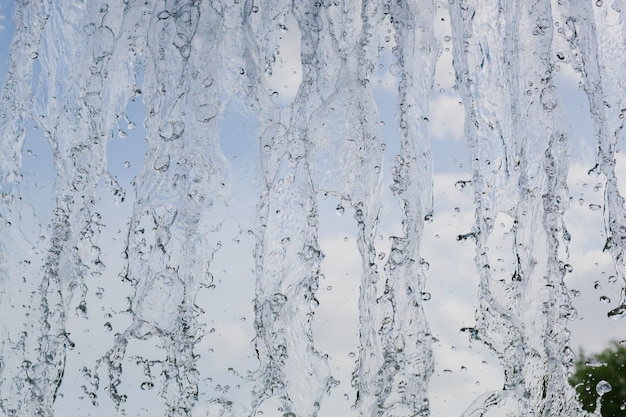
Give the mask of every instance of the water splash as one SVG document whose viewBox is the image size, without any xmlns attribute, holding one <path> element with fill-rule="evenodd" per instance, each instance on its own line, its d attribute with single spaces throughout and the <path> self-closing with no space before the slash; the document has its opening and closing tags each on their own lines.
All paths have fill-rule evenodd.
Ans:
<svg viewBox="0 0 626 417">
<path fill-rule="evenodd" d="M 19 313 L 19 321 L 0 327 L 0 410 L 7 415 L 54 415 L 70 351 L 76 347 L 66 325 L 72 316 L 90 320 L 89 279 L 107 273 L 98 244 L 103 227 L 98 209 L 98 190 L 102 182 L 115 203 L 123 205 L 128 194 L 107 167 L 107 142 L 116 134 L 127 137 L 118 124 L 130 102 L 141 96 L 145 110 L 146 151 L 140 173 L 133 181 L 133 207 L 127 228 L 122 277 L 132 288 L 127 308 L 128 322 L 90 369 L 83 368 L 83 392 L 93 405 L 103 389 L 121 414 L 130 400 L 124 384 L 130 359 L 145 370 L 141 390 L 161 396 L 167 416 L 192 416 L 201 403 L 208 415 L 258 415 L 275 400 L 283 417 L 317 416 L 327 393 L 336 386 L 329 357 L 319 350 L 312 330 L 324 254 L 319 239 L 319 195 L 337 199 L 337 214 L 353 213 L 362 268 L 359 295 L 358 358 L 351 383 L 356 393 L 355 411 L 365 416 L 430 415 L 429 381 L 434 371 L 433 338 L 423 306 L 429 300 L 421 251 L 424 223 L 433 217 L 432 165 L 427 132 L 430 99 L 441 46 L 436 42 L 434 20 L 437 5 L 432 1 L 340 1 L 259 3 L 251 1 L 125 1 L 118 4 L 96 1 L 16 4 L 16 30 L 0 105 L 0 233 L 0 313 L 3 318 Z M 479 396 L 463 415 L 583 415 L 566 380 L 573 361 L 567 324 L 574 314 L 563 279 L 569 271 L 569 236 L 563 218 L 570 197 L 565 183 L 570 155 L 567 126 L 553 80 L 556 60 L 567 59 L 582 75 L 598 140 L 597 166 L 590 172 L 606 179 L 604 210 L 607 246 L 626 289 L 624 250 L 625 210 L 615 174 L 615 154 L 625 109 L 620 73 L 626 62 L 622 47 L 625 30 L 618 0 L 594 6 L 543 0 L 506 4 L 468 0 L 450 0 L 457 85 L 465 104 L 472 179 L 456 183 L 459 189 L 472 185 L 476 210 L 473 230 L 457 239 L 474 241 L 480 282 L 476 326 L 464 330 L 488 346 L 504 367 L 504 387 Z M 202 319 L 215 313 L 202 311 L 197 304 L 200 290 L 214 286 L 212 267 L 230 208 L 231 171 L 220 136 L 222 120 L 232 102 L 241 101 L 257 119 L 260 188 L 247 197 L 257 202 L 255 237 L 254 353 L 259 367 L 240 379 L 251 387 L 250 404 L 234 404 L 223 387 L 220 398 L 202 398 L 198 348 L 204 337 Z M 384 212 L 385 146 L 373 81 L 382 49 L 376 40 L 382 30 L 392 35 L 397 104 L 398 154 L 391 168 L 391 191 L 401 210 L 399 232 L 393 234 L 384 270 L 378 270 L 380 255 L 375 239 Z M 21 200 L 27 184 L 22 178 L 22 153 L 28 122 L 44 132 L 53 156 L 56 183 L 50 214 Z M 299 37 L 302 78 L 293 99 L 278 98 L 272 79 L 279 71 L 281 37 L 290 30 Z M 514 273 L 505 280 L 493 280 L 494 250 L 490 248 L 498 218 L 512 220 L 510 248 L 515 260 Z M 25 232 L 27 219 L 46 219 L 36 240 Z M 608 316 L 620 319 L 626 312 L 626 292 L 623 288 L 620 304 Z M 128 352 L 145 341 L 155 348 L 132 357 Z M 570 50 L 554 52 L 557 42 L 564 42 Z M 597 386 L 599 395 L 611 387 Z M 115 328 L 106 320 L 105 331 Z"/>
</svg>

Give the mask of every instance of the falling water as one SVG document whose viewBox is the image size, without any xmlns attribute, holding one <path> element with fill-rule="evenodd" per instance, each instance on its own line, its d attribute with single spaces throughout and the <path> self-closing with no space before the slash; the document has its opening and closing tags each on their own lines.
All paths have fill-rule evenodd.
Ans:
<svg viewBox="0 0 626 417">
<path fill-rule="evenodd" d="M 514 2 L 451 0 L 445 6 L 430 0 L 260 2 L 237 0 L 80 1 L 17 2 L 13 16 L 15 27 L 0 103 L 0 394 L 2 416 L 53 416 L 69 395 L 89 402 L 89 415 L 151 411 L 136 404 L 151 398 L 165 416 L 258 416 L 275 412 L 284 417 L 317 416 L 333 390 L 353 388 L 353 412 L 363 416 L 430 416 L 429 382 L 435 371 L 434 338 L 424 306 L 429 300 L 422 246 L 426 225 L 436 216 L 428 122 L 437 64 L 443 49 L 437 38 L 437 9 L 449 9 L 456 83 L 464 108 L 470 179 L 474 209 L 474 226 L 457 238 L 473 242 L 478 280 L 475 324 L 462 329 L 470 340 L 488 347 L 503 369 L 504 386 L 479 394 L 462 415 L 585 416 L 567 379 L 575 360 L 567 324 L 576 316 L 565 280 L 574 263 L 565 216 L 570 202 L 567 180 L 571 156 L 569 124 L 555 80 L 561 64 L 571 65 L 581 78 L 597 140 L 597 159 L 589 174 L 604 182 L 605 245 L 622 285 L 620 302 L 606 314 L 617 321 L 626 315 L 626 207 L 618 186 L 616 156 L 626 105 L 621 69 L 626 65 L 626 26 L 622 0 L 586 2 L 540 0 Z M 320 229 L 327 218 L 320 208 L 330 201 L 354 229 L 361 268 L 355 312 L 360 324 L 350 330 L 357 344 L 351 381 L 339 380 L 314 331 L 325 258 Z M 245 263 L 248 257 L 253 280 L 236 279 L 249 285 L 253 336 L 245 348 L 256 365 L 228 367 L 239 382 L 236 394 L 224 383 L 207 393 L 204 360 L 215 375 L 222 364 L 205 346 L 225 302 L 214 295 L 229 276 L 219 263 Z M 128 191 L 110 167 L 112 141 L 125 140 L 140 120 L 145 130 L 142 160 Z M 42 133 L 53 167 L 37 167 L 42 183 L 34 182 L 25 166 L 25 145 L 32 129 Z M 224 128 L 225 119 L 252 117 L 253 160 L 237 161 L 231 154 L 239 141 Z M 495 236 L 498 224 L 512 223 L 505 250 L 513 255 L 512 274 L 497 280 Z M 228 257 L 232 221 L 248 204 L 252 215 L 238 220 L 238 234 L 252 241 L 250 251 Z M 392 99 L 382 100 L 378 72 L 392 61 Z M 286 41 L 299 43 L 298 71 L 285 71 Z M 100 345 L 92 352 L 74 329 L 78 319 Z M 383 112 L 395 104 L 395 133 L 382 127 Z M 92 329 L 98 305 L 105 312 L 104 337 Z M 72 394 L 67 374 L 81 370 L 80 392 Z M 379 240 L 381 223 L 396 221 L 386 245 Z M 130 380 L 152 396 L 134 400 Z M 104 264 L 111 252 L 122 253 L 112 266 Z M 104 278 L 114 290 L 102 301 Z M 232 197 L 239 186 L 245 190 L 244 200 Z"/>
</svg>

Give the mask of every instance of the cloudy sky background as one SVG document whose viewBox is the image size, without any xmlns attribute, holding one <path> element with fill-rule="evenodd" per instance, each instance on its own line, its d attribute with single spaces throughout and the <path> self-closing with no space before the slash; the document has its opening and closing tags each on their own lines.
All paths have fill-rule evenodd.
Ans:
<svg viewBox="0 0 626 417">
<path fill-rule="evenodd" d="M 500 388 L 503 380 L 497 359 L 481 344 L 473 344 L 458 329 L 473 325 L 478 279 L 473 260 L 474 248 L 472 241 L 457 242 L 456 236 L 471 231 L 474 212 L 469 189 L 459 190 L 453 184 L 470 177 L 463 131 L 464 111 L 454 85 L 448 12 L 441 3 L 436 21 L 437 36 L 444 49 L 438 64 L 428 126 L 434 163 L 435 217 L 426 227 L 421 254 L 430 266 L 426 273 L 431 300 L 426 303 L 426 313 L 435 338 L 436 369 L 431 382 L 431 404 L 433 417 L 457 416 L 482 392 Z M 249 185 L 259 185 L 255 119 L 235 102 L 223 122 L 221 143 L 232 168 L 231 210 L 223 226 L 222 246 L 212 265 L 216 288 L 200 292 L 198 303 L 206 312 L 203 318 L 209 331 L 197 348 L 202 381 L 200 399 L 195 415 L 203 417 L 217 408 L 208 401 L 218 395 L 247 405 L 252 384 L 246 381 L 247 372 L 256 368 L 251 341 L 254 336 L 252 301 L 254 297 L 254 238 L 246 232 L 254 227 L 256 195 Z M 107 272 L 89 283 L 89 320 L 71 316 L 67 326 L 78 348 L 68 352 L 66 373 L 58 403 L 58 415 L 110 416 L 116 413 L 108 398 L 100 398 L 97 409 L 82 395 L 84 378 L 79 369 L 91 366 L 112 344 L 115 331 L 123 331 L 130 323 L 130 317 L 122 313 L 132 289 L 117 277 L 122 268 L 121 252 L 133 203 L 132 179 L 139 173 L 145 152 L 142 105 L 138 102 L 130 105 L 126 115 L 139 126 L 132 131 L 122 119 L 119 128 L 128 134 L 124 139 L 116 135 L 108 144 L 108 168 L 127 190 L 127 201 L 117 206 L 102 181 L 97 205 L 105 226 L 99 239 Z M 565 218 L 572 237 L 570 249 L 573 272 L 566 277 L 567 287 L 581 293 L 572 300 L 580 316 L 570 324 L 573 350 L 599 351 L 612 339 L 623 337 L 623 322 L 608 319 L 606 313 L 617 305 L 621 285 L 610 278 L 614 273 L 609 255 L 601 252 L 605 242 L 601 210 L 590 210 L 590 204 L 603 205 L 602 179 L 586 175 L 595 162 L 595 144 L 585 94 L 578 88 L 579 78 L 567 64 L 562 64 L 555 80 L 572 125 L 571 141 L 573 153 L 568 181 L 573 202 Z M 328 354 L 333 376 L 341 382 L 321 405 L 320 417 L 358 415 L 351 408 L 355 398 L 350 382 L 357 352 L 358 292 L 361 272 L 354 221 L 350 209 L 342 216 L 336 215 L 337 198 L 320 196 L 320 244 L 325 256 L 313 329 L 317 349 Z M 397 151 L 394 98 L 397 83 L 389 68 L 393 62 L 390 43 L 381 54 L 381 67 L 373 84 L 388 147 L 385 153 L 385 202 L 380 247 L 388 245 L 387 237 L 399 231 L 400 216 L 397 201 L 389 191 L 391 162 Z M 54 176 L 51 151 L 40 131 L 30 126 L 24 149 L 23 167 L 31 192 L 26 192 L 40 221 L 50 217 Z M 133 354 L 158 358 L 162 355 L 151 340 L 130 343 L 121 391 L 129 393 L 126 415 L 162 415 L 162 405 L 154 391 L 141 391 L 142 370 L 131 361 Z M 287 21 L 289 30 L 281 47 L 282 67 L 269 82 L 286 106 L 293 98 L 300 79 L 298 32 L 293 21 Z M 0 56 L 5 56 L 14 30 L 11 21 L 12 1 L 0 1 Z M 626 178 L 626 159 L 619 153 L 617 159 L 620 180 Z M 276 416 L 277 401 L 264 405 L 265 416 Z M 512 268 L 510 253 L 503 253 L 503 269 Z M 2 77 L 6 72 L 6 60 L 1 60 Z M 501 235 L 511 226 L 506 223 Z"/>
</svg>

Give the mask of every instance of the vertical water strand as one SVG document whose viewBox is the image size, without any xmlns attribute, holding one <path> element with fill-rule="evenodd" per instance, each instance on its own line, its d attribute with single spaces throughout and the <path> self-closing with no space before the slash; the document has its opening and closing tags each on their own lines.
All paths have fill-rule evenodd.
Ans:
<svg viewBox="0 0 626 417">
<path fill-rule="evenodd" d="M 303 68 L 303 78 L 285 123 L 273 123 L 266 127 L 261 139 L 263 150 L 262 162 L 265 173 L 265 187 L 259 204 L 260 236 L 255 255 L 257 279 L 255 306 L 255 346 L 260 363 L 253 407 L 255 412 L 267 398 L 275 396 L 280 399 L 284 416 L 316 416 L 323 396 L 334 383 L 325 357 L 316 350 L 313 343 L 311 324 L 317 302 L 315 295 L 318 285 L 322 257 L 317 238 L 318 229 L 317 192 L 310 173 L 307 125 L 313 111 L 320 102 L 319 79 L 323 56 L 319 48 L 324 10 L 321 4 L 306 3 L 294 5 L 291 9 L 301 31 L 301 60 Z"/>
<path fill-rule="evenodd" d="M 91 3 L 86 10 L 68 2 L 49 6 L 46 12 L 41 49 L 38 53 L 41 65 L 35 108 L 39 124 L 44 130 L 52 148 L 57 178 L 51 240 L 37 297 L 40 309 L 40 335 L 37 341 L 37 354 L 28 370 L 32 383 L 24 391 L 24 396 L 29 398 L 21 407 L 22 415 L 52 415 L 58 389 L 62 381 L 65 367 L 65 350 L 74 346 L 65 329 L 68 314 L 73 310 L 77 316 L 87 318 L 86 294 L 88 277 L 100 274 L 104 267 L 99 258 L 97 243 L 99 227 L 94 209 L 98 182 L 105 171 L 106 128 L 108 123 L 103 120 L 103 87 L 108 60 L 114 48 L 115 38 L 107 18 L 108 8 L 106 3 Z M 93 24 L 94 30 L 92 34 L 82 30 L 84 24 Z M 72 305 L 74 294 L 78 288 L 80 298 L 76 306 Z M 88 21 L 93 16 L 96 22 Z"/>
<path fill-rule="evenodd" d="M 6 415 L 15 414 L 22 406 L 22 400 L 31 401 L 27 395 L 23 395 L 30 384 L 31 371 L 24 366 L 32 362 L 33 358 L 25 345 L 25 339 L 33 337 L 35 322 L 22 326 L 10 324 L 9 317 L 21 319 L 29 314 L 29 301 L 24 294 L 28 294 L 36 288 L 37 283 L 29 282 L 28 291 L 22 291 L 16 281 L 23 278 L 16 275 L 15 264 L 23 261 L 21 253 L 30 253 L 29 264 L 39 267 L 42 262 L 41 253 L 35 242 L 29 242 L 19 230 L 21 203 L 20 183 L 21 179 L 22 149 L 25 137 L 26 120 L 32 115 L 32 95 L 31 86 L 35 60 L 38 55 L 37 49 L 43 27 L 41 23 L 45 21 L 45 5 L 37 2 L 20 2 L 15 5 L 14 18 L 16 31 L 12 41 L 8 59 L 8 71 L 2 87 L 2 95 L 0 99 L 0 149 L 2 149 L 2 162 L 0 166 L 0 317 L 5 318 L 0 335 L 0 411 Z"/>
<path fill-rule="evenodd" d="M 352 383 L 357 392 L 357 404 L 364 416 L 379 410 L 375 393 L 378 371 L 384 361 L 378 330 L 381 324 L 376 285 L 379 279 L 376 262 L 375 236 L 382 204 L 381 197 L 382 167 L 383 158 L 382 135 L 378 123 L 379 117 L 373 96 L 370 79 L 374 73 L 378 55 L 378 31 L 383 20 L 383 13 L 377 2 L 367 1 L 360 2 L 346 1 L 328 6 L 328 41 L 326 55 L 331 64 L 327 64 L 327 71 L 334 76 L 335 83 L 331 92 L 315 111 L 308 125 L 308 133 L 312 176 L 319 192 L 339 199 L 338 210 L 352 209 L 357 226 L 357 246 L 360 253 L 362 270 L 359 303 L 359 356 Z"/>
<path fill-rule="evenodd" d="M 571 48 L 571 56 L 567 57 L 576 71 L 582 75 L 584 88 L 588 98 L 598 146 L 595 166 L 589 171 L 589 175 L 604 176 L 606 183 L 604 195 L 604 217 L 607 240 L 604 250 L 611 254 L 616 272 L 622 283 L 619 305 L 607 313 L 609 317 L 616 319 L 626 317 L 626 212 L 625 201 L 619 190 L 615 169 L 616 162 L 615 156 L 618 139 L 622 133 L 626 111 L 626 86 L 623 85 L 621 73 L 626 63 L 626 52 L 621 46 L 626 40 L 626 23 L 623 18 L 625 4 L 621 1 L 596 1 L 594 6 L 586 3 L 566 2 L 558 7 L 562 13 L 561 32 Z"/>
<path fill-rule="evenodd" d="M 400 72 L 399 76 L 397 117 L 400 133 L 400 152 L 392 169 L 392 191 L 399 200 L 402 214 L 402 236 L 392 236 L 390 252 L 385 266 L 386 280 L 384 293 L 377 302 L 384 309 L 379 331 L 383 360 L 372 383 L 372 393 L 376 399 L 376 407 L 368 411 L 372 415 L 429 415 L 428 382 L 434 368 L 432 353 L 432 338 L 422 305 L 429 298 L 425 288 L 425 279 L 420 251 L 424 222 L 432 216 L 432 166 L 427 134 L 427 120 L 430 95 L 433 87 L 435 67 L 441 48 L 437 43 L 434 34 L 433 22 L 436 4 L 431 1 L 385 3 L 384 12 L 389 13 L 395 32 L 396 45 L 394 52 Z"/>
<path fill-rule="evenodd" d="M 285 165 L 289 164 L 289 137 L 287 131 L 288 120 L 283 120 L 281 109 L 271 97 L 272 93 L 267 85 L 266 76 L 272 76 L 278 56 L 278 36 L 291 29 L 284 23 L 292 7 L 291 2 L 285 1 L 272 7 L 266 6 L 259 8 L 256 13 L 248 16 L 244 28 L 246 32 L 247 72 L 252 81 L 250 85 L 250 95 L 256 108 L 259 125 L 259 144 L 263 186 L 257 207 L 258 217 L 256 231 L 258 240 L 254 251 L 255 263 L 256 287 L 254 304 L 256 333 L 254 344 L 260 368 L 254 373 L 255 382 L 251 415 L 255 415 L 265 400 L 277 395 L 286 413 L 293 408 L 286 386 L 285 376 L 283 372 L 287 346 L 284 324 L 279 316 L 286 300 L 281 285 L 280 257 L 288 254 L 282 247 L 284 241 L 288 242 L 293 231 L 289 230 L 289 222 L 282 226 L 277 218 L 290 215 L 278 204 L 274 207 L 275 196 L 283 191 L 281 186 L 285 184 Z M 270 229 L 278 224 L 280 228 Z"/>
<path fill-rule="evenodd" d="M 114 346 L 102 360 L 107 364 L 109 375 L 108 393 L 118 405 L 124 402 L 126 396 L 118 391 L 126 348 L 131 342 L 159 338 L 166 359 L 139 358 L 146 369 L 146 383 L 152 387 L 152 366 L 161 367 L 160 395 L 164 399 L 166 416 L 190 416 L 198 395 L 197 355 L 193 349 L 202 337 L 202 330 L 196 319 L 201 312 L 194 302 L 199 290 L 212 284 L 209 265 L 220 243 L 211 239 L 220 229 L 220 224 L 213 214 L 224 203 L 227 190 L 227 164 L 219 147 L 219 119 L 227 103 L 219 98 L 228 96 L 230 75 L 219 66 L 205 66 L 206 57 L 225 55 L 224 50 L 236 46 L 236 40 L 221 45 L 221 37 L 231 33 L 223 27 L 225 13 L 234 12 L 226 7 L 218 11 L 210 5 L 193 2 L 158 2 L 152 6 L 150 21 L 145 29 L 147 37 L 145 75 L 143 86 L 148 149 L 141 172 L 135 182 L 136 199 L 129 229 L 126 278 L 135 286 L 131 302 L 132 324 L 118 337 Z M 200 22 L 209 30 L 197 31 Z"/>
<path fill-rule="evenodd" d="M 513 309 L 523 326 L 524 336 L 524 360 L 521 366 L 524 385 L 517 388 L 517 396 L 528 393 L 530 412 L 537 415 L 585 416 L 574 396 L 575 392 L 568 383 L 568 376 L 574 364 L 574 357 L 569 344 L 568 320 L 572 319 L 575 313 L 563 280 L 568 268 L 560 256 L 568 253 L 569 236 L 563 218 L 570 199 L 566 181 L 569 166 L 570 152 L 566 119 L 560 105 L 553 81 L 554 62 L 552 46 L 554 28 L 550 0 L 536 2 L 523 2 L 520 6 L 516 30 L 518 38 L 516 52 L 517 72 L 516 94 L 518 106 L 515 120 L 516 162 L 519 166 L 518 198 L 515 213 L 513 252 L 518 260 L 512 283 L 521 293 L 519 300 L 513 300 Z M 508 358 L 519 363 L 521 358 Z"/>
<path fill-rule="evenodd" d="M 477 398 L 463 415 L 469 416 L 478 415 L 505 402 L 507 395 L 514 395 L 522 380 L 518 358 L 523 358 L 523 327 L 507 306 L 511 301 L 506 293 L 492 283 L 487 252 L 487 244 L 498 212 L 513 214 L 517 198 L 516 193 L 519 174 L 515 168 L 516 162 L 508 157 L 515 154 L 515 132 L 512 117 L 516 111 L 517 78 L 509 75 L 509 68 L 515 68 L 516 60 L 507 65 L 514 58 L 517 36 L 512 36 L 512 24 L 518 20 L 518 14 L 509 17 L 512 6 L 506 11 L 499 8 L 495 2 L 481 5 L 477 2 L 459 1 L 450 6 L 451 21 L 454 44 L 454 62 L 458 86 L 465 105 L 466 117 L 466 135 L 470 151 L 475 210 L 475 224 L 470 236 L 474 238 L 476 246 L 475 262 L 479 273 L 478 302 L 475 327 L 468 329 L 471 339 L 481 341 L 491 349 L 503 365 L 505 374 L 504 391 L 489 392 Z M 528 408 L 523 400 L 514 398 L 515 412 L 523 414 Z M 515 275 L 510 281 L 518 280 Z M 508 46 L 502 43 L 508 39 Z M 524 402 L 518 405 L 515 400 Z"/>
<path fill-rule="evenodd" d="M 563 281 L 565 269 L 559 258 L 559 246 L 568 242 L 562 215 L 569 199 L 565 182 L 569 149 L 563 127 L 564 123 L 551 77 L 552 65 L 551 57 L 552 20 L 549 2 L 542 1 L 532 4 L 508 5 L 501 9 L 464 1 L 451 7 L 457 78 L 466 107 L 466 129 L 472 157 L 472 174 L 476 208 L 476 222 L 472 234 L 476 242 L 476 263 L 480 273 L 479 302 L 476 327 L 466 330 L 493 350 L 504 368 L 504 386 L 502 391 L 493 391 L 480 396 L 463 415 L 480 415 L 490 409 L 530 415 L 581 415 L 566 379 L 572 360 L 566 323 L 573 311 Z M 497 217 L 513 217 L 513 252 L 516 264 L 510 279 L 496 280 L 491 275 L 489 240 Z"/>
</svg>

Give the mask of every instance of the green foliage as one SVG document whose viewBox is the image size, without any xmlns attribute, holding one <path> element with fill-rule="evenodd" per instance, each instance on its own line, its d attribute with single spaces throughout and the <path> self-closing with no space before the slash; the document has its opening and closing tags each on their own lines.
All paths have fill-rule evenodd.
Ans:
<svg viewBox="0 0 626 417">
<path fill-rule="evenodd" d="M 575 366 L 575 371 L 569 380 L 570 384 L 575 388 L 584 410 L 591 412 L 595 411 L 598 394 L 596 387 L 600 381 L 607 381 L 612 388 L 610 392 L 605 393 L 601 400 L 601 412 L 603 417 L 626 417 L 626 347 L 614 341 L 609 347 L 599 354 L 588 357 L 581 350 Z"/>
</svg>

